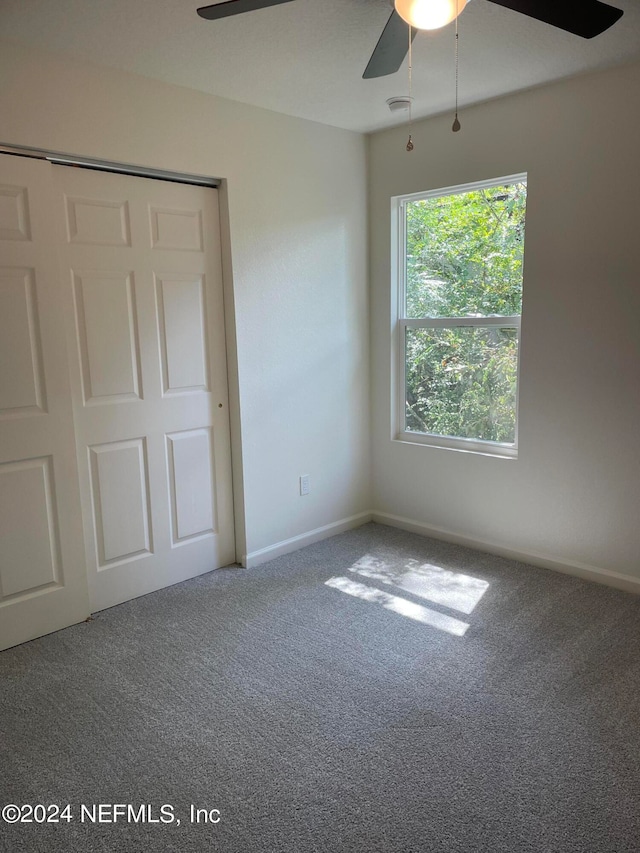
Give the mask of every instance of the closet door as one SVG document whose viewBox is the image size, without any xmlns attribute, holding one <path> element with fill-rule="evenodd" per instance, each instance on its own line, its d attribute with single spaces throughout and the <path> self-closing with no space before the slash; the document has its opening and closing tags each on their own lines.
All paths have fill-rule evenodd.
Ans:
<svg viewBox="0 0 640 853">
<path fill-rule="evenodd" d="M 233 562 L 234 557 L 229 420 L 217 190 L 64 166 L 54 166 L 59 217 L 64 229 L 60 236 L 72 381 L 91 608 L 99 610 Z"/>
<path fill-rule="evenodd" d="M 0 648 L 5 648 L 84 620 L 89 614 L 87 582 L 65 333 L 62 292 L 57 259 L 54 194 L 51 163 L 2 154 L 0 158 Z"/>
</svg>

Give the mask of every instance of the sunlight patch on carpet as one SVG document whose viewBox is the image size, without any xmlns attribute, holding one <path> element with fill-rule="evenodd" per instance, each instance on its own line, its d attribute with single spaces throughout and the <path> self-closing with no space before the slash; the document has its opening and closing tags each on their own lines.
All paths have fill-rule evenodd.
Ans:
<svg viewBox="0 0 640 853">
<path fill-rule="evenodd" d="M 470 624 L 457 619 L 406 599 L 352 580 L 346 577 L 334 577 L 325 582 L 327 586 L 372 603 L 376 603 L 393 612 L 422 623 L 457 636 L 464 636 Z"/>
<path fill-rule="evenodd" d="M 422 563 L 412 558 L 401 566 L 388 564 L 383 559 L 367 554 L 351 566 L 348 570 L 364 577 L 398 587 L 411 594 L 468 615 L 472 612 L 488 588 L 489 582 L 464 574 L 447 570 L 430 563 Z"/>
</svg>

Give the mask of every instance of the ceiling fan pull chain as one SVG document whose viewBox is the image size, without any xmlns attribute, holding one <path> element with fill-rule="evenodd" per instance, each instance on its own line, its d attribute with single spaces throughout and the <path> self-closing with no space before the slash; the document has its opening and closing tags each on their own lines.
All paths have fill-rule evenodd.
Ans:
<svg viewBox="0 0 640 853">
<path fill-rule="evenodd" d="M 405 151 L 410 152 L 414 150 L 414 144 L 412 140 L 411 129 L 412 131 L 412 27 L 409 25 L 409 43 L 408 54 L 409 58 L 408 63 L 409 91 L 409 136 Z"/>
<path fill-rule="evenodd" d="M 459 46 L 458 17 L 456 14 L 455 25 L 455 116 L 452 128 L 453 133 L 461 130 L 461 124 L 458 117 L 458 109 L 459 57 Z M 458 0 L 456 0 L 456 11 L 457 13 Z"/>
</svg>

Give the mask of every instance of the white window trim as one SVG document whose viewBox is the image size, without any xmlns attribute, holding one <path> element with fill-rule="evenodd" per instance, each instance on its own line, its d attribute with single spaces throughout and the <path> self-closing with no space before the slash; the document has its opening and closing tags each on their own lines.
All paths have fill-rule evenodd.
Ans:
<svg viewBox="0 0 640 853">
<path fill-rule="evenodd" d="M 404 317 L 406 290 L 406 268 L 404 247 L 406 247 L 406 205 L 412 201 L 458 194 L 496 186 L 527 181 L 527 173 L 519 173 L 511 176 L 393 197 L 391 203 L 391 373 L 392 380 L 391 397 L 391 439 L 400 442 L 487 455 L 500 458 L 518 458 L 518 448 L 521 345 L 521 315 L 507 316 L 413 319 Z M 404 428 L 406 412 L 405 376 L 406 329 L 413 328 L 487 327 L 516 328 L 518 340 L 515 443 L 505 443 L 409 431 Z"/>
</svg>

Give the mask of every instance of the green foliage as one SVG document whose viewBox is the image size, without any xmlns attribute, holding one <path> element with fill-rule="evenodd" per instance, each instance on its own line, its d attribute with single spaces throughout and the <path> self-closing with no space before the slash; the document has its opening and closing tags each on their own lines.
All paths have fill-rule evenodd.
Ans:
<svg viewBox="0 0 640 853">
<path fill-rule="evenodd" d="M 521 183 L 407 203 L 407 318 L 452 318 L 520 315 L 521 311 L 526 184 Z M 515 413 L 518 345 L 515 329 L 492 327 L 455 327 L 455 320 L 450 328 L 407 329 L 406 354 L 407 397 L 406 402 L 406 429 L 414 431 L 510 443 L 515 440 Z"/>
<path fill-rule="evenodd" d="M 408 430 L 442 435 L 512 443 L 515 439 L 515 396 L 517 365 L 517 341 L 515 328 L 459 328 L 407 330 L 407 403 L 406 419 Z"/>
</svg>

